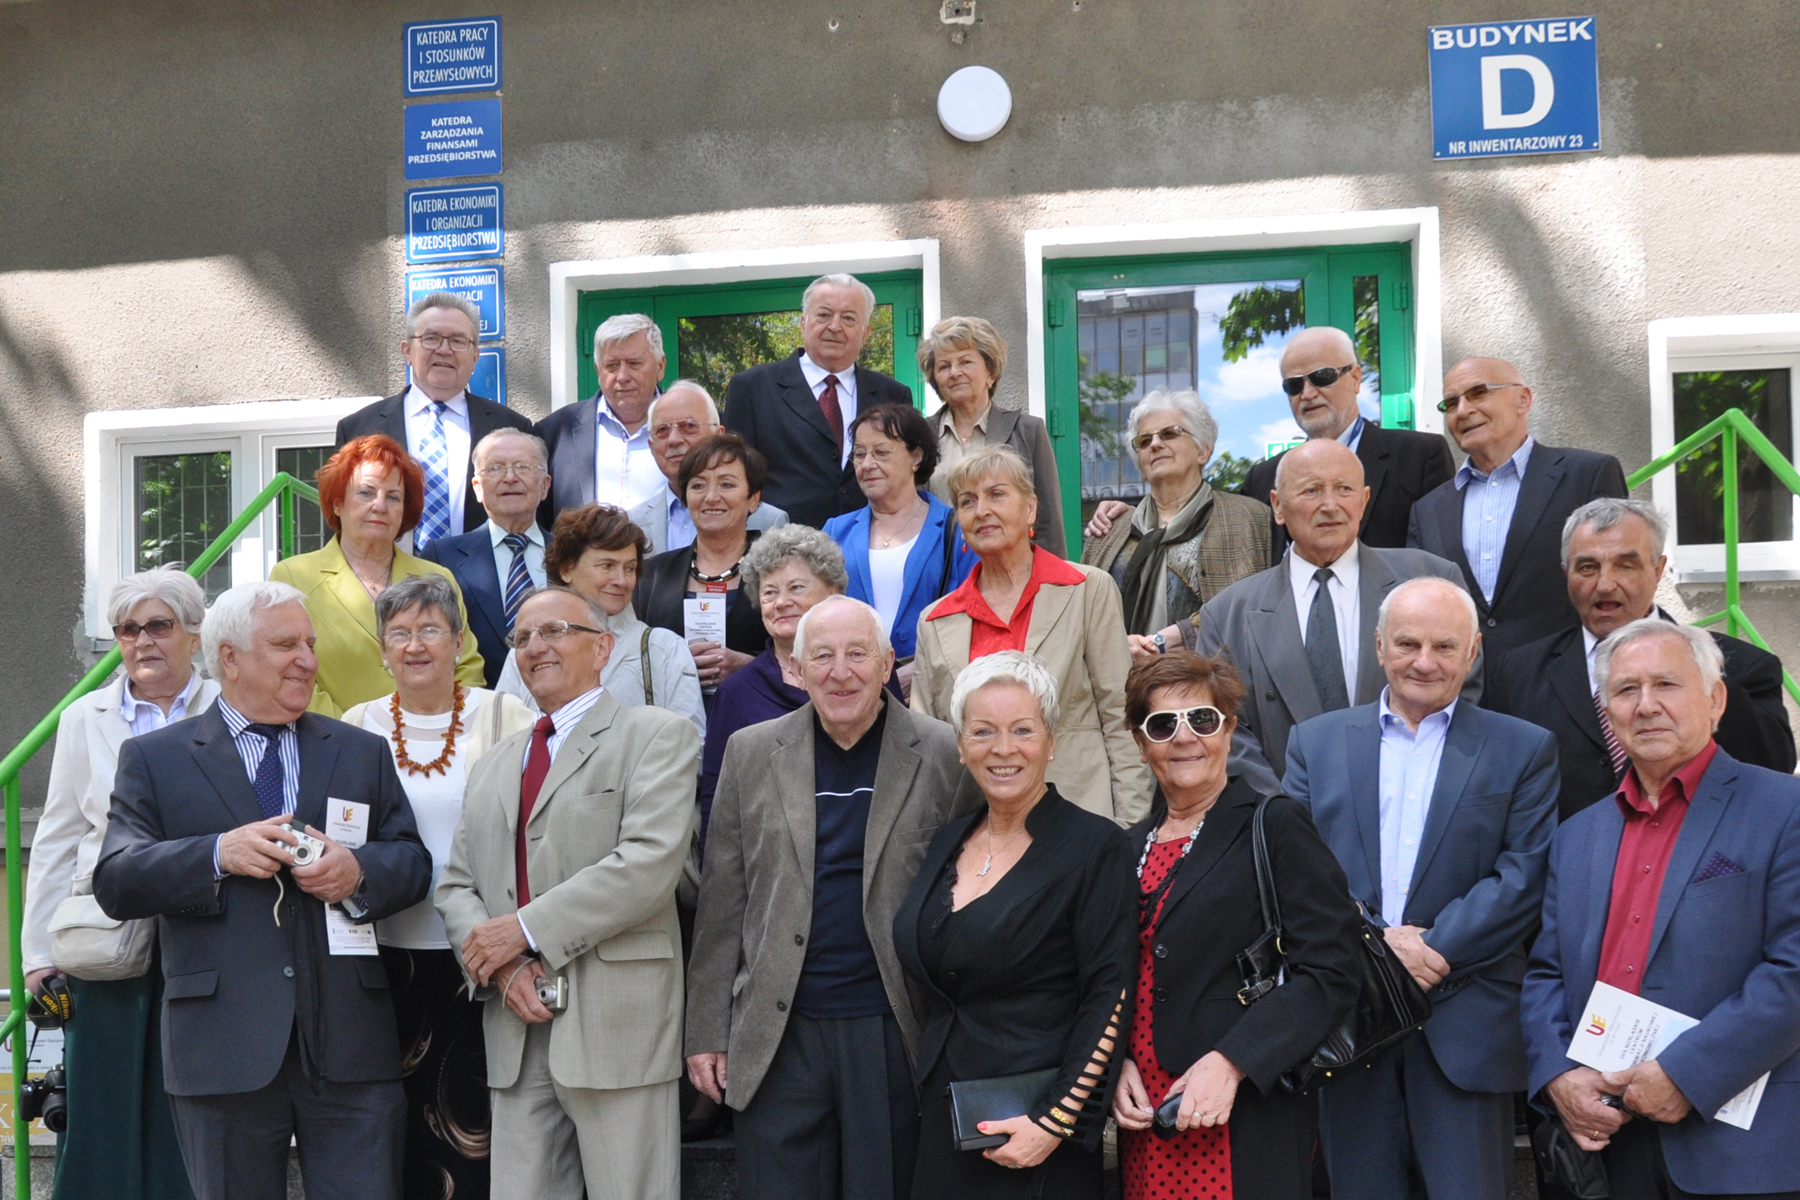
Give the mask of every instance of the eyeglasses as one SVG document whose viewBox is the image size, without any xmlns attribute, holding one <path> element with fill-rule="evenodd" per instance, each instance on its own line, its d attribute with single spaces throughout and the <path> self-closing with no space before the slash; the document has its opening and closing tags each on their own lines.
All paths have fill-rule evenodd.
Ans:
<svg viewBox="0 0 1800 1200">
<path fill-rule="evenodd" d="M 651 428 L 650 434 L 651 440 L 666 441 L 677 431 L 685 438 L 692 439 L 700 436 L 712 427 L 695 420 L 689 419 L 680 421 L 658 423 Z"/>
<path fill-rule="evenodd" d="M 887 463 L 895 457 L 896 449 L 892 444 L 882 444 L 872 448 L 865 446 L 858 446 L 852 449 L 851 458 L 853 463 L 859 464 L 872 458 L 879 463 Z"/>
<path fill-rule="evenodd" d="M 447 336 L 433 333 L 416 334 L 412 340 L 427 350 L 434 351 L 446 347 L 457 353 L 465 353 L 473 349 L 476 344 L 473 339 L 460 335 Z"/>
<path fill-rule="evenodd" d="M 128 622 L 111 626 L 116 640 L 121 643 L 135 641 L 141 633 L 147 633 L 155 640 L 163 640 L 169 637 L 175 632 L 178 622 L 169 618 L 155 618 L 145 623 Z"/>
<path fill-rule="evenodd" d="M 390 649 L 402 649 L 416 639 L 427 647 L 442 645 L 450 635 L 450 630 L 441 627 L 428 625 L 417 629 L 391 628 L 382 633 L 382 641 Z"/>
<path fill-rule="evenodd" d="M 1440 413 L 1447 414 L 1457 408 L 1464 399 L 1474 405 L 1479 405 L 1490 393 L 1504 389 L 1525 386 L 1521 383 L 1505 383 L 1499 384 L 1477 383 L 1457 394 L 1444 397 L 1436 406 Z"/>
<path fill-rule="evenodd" d="M 523 649 L 529 646 L 534 635 L 550 646 L 559 643 L 572 632 L 581 632 L 599 635 L 606 631 L 564 621 L 552 621 L 535 628 L 516 628 L 505 636 L 504 642 L 509 648 Z"/>
<path fill-rule="evenodd" d="M 1339 378 L 1356 368 L 1354 363 L 1341 368 L 1323 367 L 1302 375 L 1287 377 L 1282 380 L 1282 388 L 1288 396 L 1299 396 L 1304 390 L 1307 382 L 1312 383 L 1315 388 L 1322 389 L 1335 384 Z"/>
<path fill-rule="evenodd" d="M 1198 706 L 1184 710 L 1162 710 L 1150 713 L 1139 727 L 1147 739 L 1156 743 L 1166 743 L 1176 736 L 1181 725 L 1185 724 L 1197 737 L 1206 738 L 1217 735 L 1224 727 L 1225 719 L 1221 711 L 1211 706 Z"/>
<path fill-rule="evenodd" d="M 1170 426 L 1162 429 L 1139 434 L 1131 441 L 1136 450 L 1141 451 L 1147 448 L 1155 441 L 1159 439 L 1166 444 L 1171 443 L 1181 436 L 1192 436 L 1191 432 L 1182 426 Z"/>
<path fill-rule="evenodd" d="M 490 464 L 479 471 L 484 480 L 497 481 L 504 478 L 509 472 L 523 479 L 529 479 L 542 472 L 546 469 L 537 463 L 523 462 Z"/>
</svg>

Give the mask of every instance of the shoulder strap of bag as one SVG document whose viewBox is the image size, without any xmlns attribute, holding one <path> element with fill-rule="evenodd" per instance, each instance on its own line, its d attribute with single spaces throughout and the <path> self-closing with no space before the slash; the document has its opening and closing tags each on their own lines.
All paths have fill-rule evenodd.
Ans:
<svg viewBox="0 0 1800 1200">
<path fill-rule="evenodd" d="M 491 748 L 503 738 L 503 708 L 502 693 L 495 691 L 489 693 L 484 699 L 487 710 L 486 723 L 486 745 Z"/>
<path fill-rule="evenodd" d="M 1282 933 L 1282 922 L 1265 831 L 1265 812 L 1272 797 L 1265 796 L 1259 800 L 1253 815 L 1252 826 L 1253 856 L 1259 899 L 1265 930 Z"/>
<path fill-rule="evenodd" d="M 646 624 L 641 634 L 640 653 L 640 662 L 645 706 L 655 705 L 653 678 L 650 653 L 650 647 L 652 628 Z"/>
<path fill-rule="evenodd" d="M 952 576 L 954 561 L 954 550 L 958 525 L 953 511 L 946 516 L 942 548 L 940 580 L 936 593 L 940 598 L 949 592 L 949 582 Z"/>
</svg>

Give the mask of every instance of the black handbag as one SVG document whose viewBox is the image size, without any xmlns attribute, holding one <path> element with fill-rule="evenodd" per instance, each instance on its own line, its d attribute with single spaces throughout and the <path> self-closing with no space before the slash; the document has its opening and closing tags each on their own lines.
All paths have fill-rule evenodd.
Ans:
<svg viewBox="0 0 1800 1200">
<path fill-rule="evenodd" d="M 1422 1027 L 1433 1011 L 1431 1001 L 1390 949 L 1381 930 L 1363 912 L 1359 924 L 1361 953 L 1356 956 L 1359 987 L 1357 1002 L 1343 1021 L 1326 1037 L 1309 1060 L 1284 1073 L 1279 1082 L 1284 1091 L 1305 1092 L 1335 1073 L 1363 1063 Z M 1270 797 L 1260 799 L 1252 819 L 1253 859 L 1265 931 L 1236 957 L 1244 983 L 1237 996 L 1248 1007 L 1285 982 L 1285 951 L 1282 944 L 1282 920 L 1266 840 L 1264 816 Z"/>
<path fill-rule="evenodd" d="M 979 1150 L 1005 1144 L 1010 1135 L 982 1133 L 979 1123 L 1005 1120 L 1028 1114 L 1041 1105 L 1047 1097 L 1057 1074 L 1055 1067 L 1014 1075 L 950 1083 L 952 1134 L 958 1151 Z"/>
<path fill-rule="evenodd" d="M 1540 1168 L 1545 1176 L 1556 1181 L 1576 1200 L 1607 1200 L 1611 1197 L 1609 1177 L 1601 1153 L 1582 1150 L 1557 1115 L 1549 1115 L 1532 1134 L 1532 1147 Z"/>
</svg>

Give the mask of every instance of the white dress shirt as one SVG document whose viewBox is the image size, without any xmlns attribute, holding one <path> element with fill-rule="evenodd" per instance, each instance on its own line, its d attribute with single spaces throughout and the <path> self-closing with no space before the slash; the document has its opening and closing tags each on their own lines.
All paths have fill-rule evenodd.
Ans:
<svg viewBox="0 0 1800 1200">
<path fill-rule="evenodd" d="M 1598 690 L 1596 670 L 1596 650 L 1600 640 L 1583 625 L 1581 629 L 1584 648 L 1587 677 L 1590 695 Z"/>
<path fill-rule="evenodd" d="M 1335 439 L 1354 453 L 1358 451 L 1363 430 L 1367 421 L 1359 414 L 1345 430 Z"/>
<path fill-rule="evenodd" d="M 1405 924 L 1404 915 L 1449 726 L 1457 701 L 1420 721 L 1416 732 L 1389 708 L 1389 689 L 1384 688 L 1379 699 L 1380 742 L 1379 815 L 1380 825 L 1381 917 L 1388 927 Z"/>
<path fill-rule="evenodd" d="M 464 531 L 465 508 L 471 447 L 470 418 L 466 392 L 461 392 L 444 403 L 443 425 L 447 447 L 446 469 L 449 497 L 449 534 L 453 536 Z M 433 429 L 435 402 L 415 385 L 409 389 L 404 402 L 405 426 L 408 452 L 422 463 L 425 459 L 425 441 Z"/>
<path fill-rule="evenodd" d="M 122 691 L 120 714 L 134 737 L 158 730 L 171 723 L 184 719 L 188 714 L 189 704 L 200 689 L 200 673 L 194 670 L 184 688 L 172 701 L 166 714 L 156 703 L 138 699 L 134 696 L 131 683 L 127 681 Z"/>
<path fill-rule="evenodd" d="M 545 544 L 543 531 L 535 521 L 522 533 L 528 540 L 524 550 L 525 564 L 533 586 L 540 589 L 546 586 L 545 558 Z M 491 520 L 485 526 L 490 536 L 496 569 L 503 598 L 515 553 L 502 542 L 509 532 Z"/>
<path fill-rule="evenodd" d="M 839 372 L 830 372 L 816 363 L 803 351 L 799 360 L 802 371 L 816 400 L 822 396 L 827 377 L 835 374 L 838 380 L 838 399 L 841 416 L 841 426 L 844 435 L 840 451 L 840 467 L 848 462 L 851 448 L 849 430 L 858 412 L 854 366 Z"/>
<path fill-rule="evenodd" d="M 1360 655 L 1359 542 L 1353 541 L 1348 549 L 1330 566 L 1333 573 L 1330 588 L 1346 682 L 1346 694 L 1356 704 L 1356 686 Z M 1296 545 L 1290 547 L 1287 559 L 1297 611 L 1300 637 L 1304 646 L 1309 616 L 1317 585 L 1314 575 L 1319 566 L 1303 559 Z"/>
<path fill-rule="evenodd" d="M 595 499 L 597 503 L 612 505 L 629 510 L 667 485 L 650 446 L 650 425 L 646 419 L 635 432 L 629 432 L 612 411 L 603 395 L 596 404 Z"/>
</svg>

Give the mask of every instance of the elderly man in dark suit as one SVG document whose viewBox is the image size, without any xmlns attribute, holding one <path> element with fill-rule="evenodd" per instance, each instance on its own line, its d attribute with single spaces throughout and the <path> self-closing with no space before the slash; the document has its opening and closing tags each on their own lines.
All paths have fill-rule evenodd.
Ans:
<svg viewBox="0 0 1800 1200">
<path fill-rule="evenodd" d="M 296 1141 L 308 1195 L 399 1199 L 405 1132 L 405 1103 L 395 1015 L 372 924 L 422 900 L 430 884 L 431 865 L 383 739 L 307 710 L 316 669 L 310 620 L 299 590 L 274 582 L 240 585 L 221 596 L 206 617 L 201 636 L 208 670 L 221 687 L 217 705 L 201 716 L 128 741 L 122 746 L 109 823 L 94 872 L 95 896 L 115 920 L 157 918 L 164 988 L 164 1072 L 185 1165 L 198 1200 L 284 1200 L 289 1146 Z M 301 866 L 290 820 L 324 843 L 317 857 Z"/>
<path fill-rule="evenodd" d="M 893 945 L 893 918 L 938 827 L 979 807 L 981 797 L 959 762 L 956 736 L 948 725 L 908 710 L 882 688 L 894 659 L 880 618 L 866 603 L 840 596 L 827 598 L 802 619 L 794 649 L 811 701 L 791 714 L 741 731 L 730 739 L 712 812 L 689 977 L 686 1037 L 690 1078 L 703 1092 L 736 1108 L 739 1191 L 745 1198 L 908 1200 L 919 1127 L 910 1063 L 920 1023 Z"/>
<path fill-rule="evenodd" d="M 850 465 L 850 428 L 859 412 L 884 403 L 912 404 L 912 390 L 889 377 L 855 365 L 870 332 L 875 300 L 872 290 L 849 274 L 832 274 L 813 280 L 803 295 L 801 321 L 803 349 L 791 357 L 745 370 L 731 379 L 726 396 L 725 426 L 765 455 L 771 472 L 762 500 L 786 512 L 791 521 L 821 529 L 829 518 L 859 509 L 865 502 Z"/>
<path fill-rule="evenodd" d="M 1461 567 L 1479 609 L 1489 671 L 1511 650 L 1577 624 L 1560 566 L 1558 533 L 1570 512 L 1593 499 L 1628 496 L 1622 466 L 1611 454 L 1536 444 L 1526 425 L 1534 394 L 1515 367 L 1498 358 L 1474 357 L 1458 362 L 1445 377 L 1441 405 L 1448 430 L 1468 457 L 1452 478 L 1415 504 L 1406 543 L 1448 559 Z"/>
<path fill-rule="evenodd" d="M 410 388 L 342 418 L 337 426 L 335 444 L 340 449 L 354 438 L 377 433 L 389 436 L 425 465 L 427 503 L 413 535 L 415 551 L 436 538 L 473 530 L 487 520 L 472 470 L 472 447 L 497 428 L 532 430 L 530 419 L 466 390 L 479 355 L 479 313 L 467 299 L 452 293 L 434 291 L 410 306 L 400 350 L 412 372 Z"/>
<path fill-rule="evenodd" d="M 1494 669 L 1484 692 L 1484 707 L 1528 720 L 1554 733 L 1559 743 L 1562 782 L 1559 805 L 1562 820 L 1616 791 L 1627 761 L 1624 750 L 1603 720 L 1594 661 L 1598 643 L 1625 624 L 1654 616 L 1671 620 L 1654 602 L 1665 567 L 1666 522 L 1652 504 L 1605 497 L 1577 508 L 1563 525 L 1561 554 L 1568 594 L 1581 624 L 1511 651 Z M 1796 748 L 1783 695 L 1782 663 L 1776 656 L 1738 638 L 1711 632 L 1723 656 L 1727 703 L 1714 737 L 1737 760 L 1791 775 L 1796 765 Z"/>
<path fill-rule="evenodd" d="M 1432 1200 L 1504 1200 L 1510 1190 L 1514 1133 L 1513 1093 L 1526 1086 L 1526 1063 L 1519 1023 L 1519 988 L 1527 964 L 1525 940 L 1537 921 L 1556 809 L 1556 742 L 1537 726 L 1457 701 L 1481 642 L 1467 591 L 1440 579 L 1415 579 L 1394 589 L 1381 606 L 1375 649 L 1388 684 L 1374 703 L 1326 714 L 1299 726 L 1288 742 L 1285 790 L 1306 806 L 1348 876 L 1353 895 L 1384 927 L 1388 945 L 1434 1002 L 1424 1028 L 1354 1071 L 1330 1079 L 1321 1091 L 1321 1131 L 1335 1200 L 1391 1200 L 1409 1195 L 1409 1161 L 1416 1164 Z"/>
</svg>

